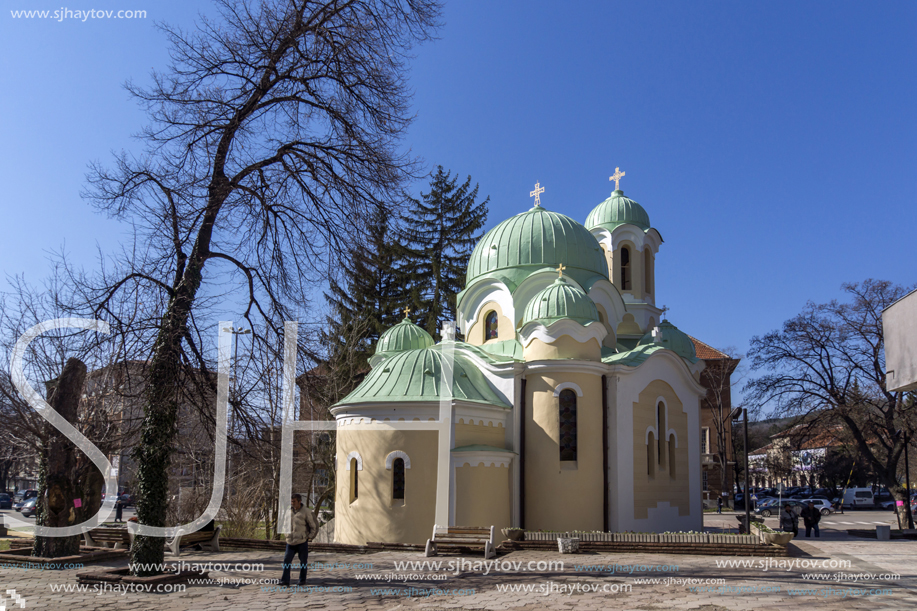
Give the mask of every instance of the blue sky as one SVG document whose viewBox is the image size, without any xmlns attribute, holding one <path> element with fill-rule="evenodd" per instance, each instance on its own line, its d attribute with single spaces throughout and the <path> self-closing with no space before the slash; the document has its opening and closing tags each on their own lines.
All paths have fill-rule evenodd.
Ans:
<svg viewBox="0 0 917 611">
<path fill-rule="evenodd" d="M 626 172 L 621 189 L 644 206 L 665 240 L 657 259 L 657 292 L 675 325 L 711 344 L 746 349 L 749 337 L 776 328 L 806 303 L 841 297 L 840 283 L 874 277 L 905 284 L 915 283 L 914 213 L 917 171 L 917 2 L 515 2 L 448 2 L 440 40 L 418 48 L 411 75 L 417 119 L 404 142 L 432 168 L 439 164 L 480 184 L 481 194 L 491 196 L 489 227 L 531 206 L 529 192 L 537 180 L 545 187 L 542 204 L 584 222 L 590 210 L 609 195 L 615 166 Z M 8 9 L 59 9 L 63 4 L 34 0 L 11 0 L 0 15 L 0 55 L 5 93 L 0 99 L 4 227 L 0 250 L 3 271 L 38 283 L 48 271 L 47 252 L 64 246 L 73 259 L 91 267 L 97 248 L 110 253 L 118 248 L 122 227 L 95 214 L 79 197 L 89 161 L 110 159 L 110 151 L 139 147 L 130 137 L 146 120 L 121 86 L 127 78 L 146 83 L 151 68 L 167 66 L 167 49 L 154 21 L 191 25 L 198 12 L 213 13 L 211 5 L 193 0 L 151 3 L 99 0 L 77 8 L 148 10 L 147 20 L 14 20 Z"/>
</svg>

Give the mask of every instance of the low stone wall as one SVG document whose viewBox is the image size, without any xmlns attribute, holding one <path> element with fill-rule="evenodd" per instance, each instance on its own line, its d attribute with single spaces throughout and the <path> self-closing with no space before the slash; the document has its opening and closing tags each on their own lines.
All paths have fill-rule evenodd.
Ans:
<svg viewBox="0 0 917 611">
<path fill-rule="evenodd" d="M 711 544 L 744 545 L 761 545 L 760 539 L 755 535 L 742 535 L 717 533 L 622 533 L 556 532 L 525 531 L 525 541 L 549 541 L 556 542 L 556 538 L 578 538 L 583 542 L 642 543 Z"/>
<path fill-rule="evenodd" d="M 581 541 L 579 548 L 581 553 L 645 553 L 691 555 L 741 556 L 783 557 L 788 555 L 787 547 L 770 545 L 729 544 L 717 543 L 683 543 L 637 542 Z M 498 551 L 505 552 L 520 550 L 540 550 L 557 552 L 557 541 L 520 541 L 516 542 L 507 540 L 502 542 L 497 548 Z"/>
</svg>

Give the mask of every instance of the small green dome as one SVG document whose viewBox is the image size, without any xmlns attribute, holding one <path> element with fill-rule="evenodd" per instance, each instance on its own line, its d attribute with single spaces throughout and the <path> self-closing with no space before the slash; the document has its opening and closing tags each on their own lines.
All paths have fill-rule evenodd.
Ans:
<svg viewBox="0 0 917 611">
<path fill-rule="evenodd" d="M 523 324 L 536 320 L 552 321 L 565 318 L 573 319 L 584 325 L 599 320 L 596 305 L 588 295 L 562 278 L 558 278 L 554 283 L 538 293 L 531 299 L 525 309 L 523 320 Z"/>
<path fill-rule="evenodd" d="M 467 287 L 476 279 L 493 271 L 509 268 L 530 268 L 533 272 L 541 268 L 550 267 L 555 268 L 561 263 L 569 268 L 583 270 L 608 278 L 607 264 L 599 244 L 584 226 L 567 216 L 536 206 L 529 210 L 505 220 L 486 233 L 476 246 L 470 258 L 466 277 Z"/>
<path fill-rule="evenodd" d="M 642 337 L 637 345 L 656 345 L 673 351 L 683 358 L 692 362 L 697 360 L 694 344 L 688 335 L 681 331 L 667 320 L 663 320 L 658 326 L 662 334 L 662 342 L 656 343 L 651 331 Z"/>
<path fill-rule="evenodd" d="M 622 224 L 632 224 L 647 232 L 651 226 L 648 214 L 640 204 L 624 196 L 623 190 L 614 190 L 610 197 L 594 208 L 587 218 L 586 227 L 590 230 L 601 227 L 611 230 Z"/>
<path fill-rule="evenodd" d="M 386 331 L 381 335 L 376 348 L 376 353 L 390 353 L 427 348 L 434 345 L 434 340 L 428 332 L 411 322 L 406 316 L 402 321 Z"/>
</svg>

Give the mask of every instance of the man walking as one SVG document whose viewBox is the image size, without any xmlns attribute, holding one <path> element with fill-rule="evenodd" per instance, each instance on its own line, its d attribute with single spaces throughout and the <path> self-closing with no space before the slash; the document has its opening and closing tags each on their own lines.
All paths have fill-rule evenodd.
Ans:
<svg viewBox="0 0 917 611">
<path fill-rule="evenodd" d="M 780 527 L 783 532 L 792 532 L 795 538 L 798 534 L 798 515 L 790 504 L 785 504 L 784 509 L 780 516 Z"/>
<path fill-rule="evenodd" d="M 308 550 L 308 541 L 314 539 L 318 531 L 318 527 L 310 511 L 302 505 L 301 494 L 292 494 L 291 503 L 292 510 L 291 521 L 291 532 L 286 535 L 286 550 L 284 558 L 282 576 L 278 585 L 285 586 L 290 586 L 291 571 L 293 559 L 298 555 L 300 568 L 298 586 L 305 585 L 307 572 Z"/>
<path fill-rule="evenodd" d="M 720 495 L 717 499 L 717 514 L 721 514 L 723 505 L 723 499 Z"/>
<path fill-rule="evenodd" d="M 820 535 L 818 524 L 821 518 L 821 511 L 814 506 L 814 502 L 809 501 L 807 507 L 803 509 L 801 515 L 803 519 L 807 538 L 810 537 L 810 531 L 814 528 L 815 537 L 819 539 Z"/>
</svg>

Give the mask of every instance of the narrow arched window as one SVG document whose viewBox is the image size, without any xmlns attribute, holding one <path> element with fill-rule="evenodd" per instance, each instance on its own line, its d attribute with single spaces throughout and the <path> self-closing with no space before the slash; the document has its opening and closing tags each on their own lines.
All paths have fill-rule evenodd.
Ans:
<svg viewBox="0 0 917 611">
<path fill-rule="evenodd" d="M 648 294 L 653 294 L 654 290 L 653 281 L 653 256 L 650 248 L 645 246 L 644 253 L 644 292 Z"/>
<path fill-rule="evenodd" d="M 627 247 L 622 247 L 620 259 L 621 259 L 621 276 L 622 290 L 631 290 L 631 269 L 630 252 Z"/>
<path fill-rule="evenodd" d="M 351 488 L 350 503 L 354 502 L 358 497 L 358 470 L 359 466 L 356 458 L 352 458 L 350 462 L 350 472 L 351 476 L 350 480 Z"/>
<path fill-rule="evenodd" d="M 393 499 L 398 499 L 403 500 L 405 497 L 405 461 L 401 458 L 396 458 L 393 462 L 392 468 L 393 474 Z"/>
<path fill-rule="evenodd" d="M 484 339 L 485 341 L 498 338 L 498 314 L 494 311 L 490 311 L 485 318 L 485 334 Z"/>
<path fill-rule="evenodd" d="M 577 461 L 577 395 L 572 389 L 564 389 L 559 395 L 560 452 L 560 461 Z"/>
<path fill-rule="evenodd" d="M 651 480 L 655 474 L 655 467 L 656 463 L 654 455 L 654 450 L 656 438 L 652 431 L 650 431 L 647 436 L 646 452 L 647 474 Z"/>
<path fill-rule="evenodd" d="M 665 470 L 665 459 L 664 450 L 666 433 L 665 410 L 665 405 L 660 401 L 657 406 L 657 430 L 659 431 L 658 448 L 658 462 L 661 470 Z"/>
<path fill-rule="evenodd" d="M 676 469 L 677 461 L 675 458 L 675 446 L 676 444 L 674 435 L 671 435 L 668 441 L 669 467 L 669 473 L 671 481 L 676 479 Z"/>
</svg>

